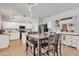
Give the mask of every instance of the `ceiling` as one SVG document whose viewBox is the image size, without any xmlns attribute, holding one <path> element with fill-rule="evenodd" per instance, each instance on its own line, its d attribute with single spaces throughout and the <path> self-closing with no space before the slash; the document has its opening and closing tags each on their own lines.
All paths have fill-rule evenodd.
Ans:
<svg viewBox="0 0 79 59">
<path fill-rule="evenodd" d="M 55 3 L 49 4 L 51 3 L 47 4 L 39 4 L 39 6 L 33 9 L 33 13 L 35 17 L 36 16 L 40 18 L 43 18 L 55 15 L 61 13 L 72 10 L 72 9 L 79 8 L 79 4 L 74 4 L 76 3 L 73 4 L 69 3 L 71 4 L 65 3 Z"/>
<path fill-rule="evenodd" d="M 37 6 L 33 7 L 32 8 L 32 18 L 43 18 L 55 15 L 61 13 L 71 10 L 77 8 L 79 8 L 79 3 L 38 3 Z M 0 11 L 3 15 L 12 16 L 20 15 L 29 16 L 30 14 L 29 10 L 28 9 L 28 4 L 26 3 L 0 3 Z"/>
</svg>

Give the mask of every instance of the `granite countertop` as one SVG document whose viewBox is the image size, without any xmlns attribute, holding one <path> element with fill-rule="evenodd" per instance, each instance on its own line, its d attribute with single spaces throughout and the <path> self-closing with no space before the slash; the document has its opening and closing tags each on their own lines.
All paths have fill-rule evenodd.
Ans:
<svg viewBox="0 0 79 59">
<path fill-rule="evenodd" d="M 9 35 L 9 33 L 3 32 L 4 33 L 0 33 L 0 35 Z"/>
</svg>

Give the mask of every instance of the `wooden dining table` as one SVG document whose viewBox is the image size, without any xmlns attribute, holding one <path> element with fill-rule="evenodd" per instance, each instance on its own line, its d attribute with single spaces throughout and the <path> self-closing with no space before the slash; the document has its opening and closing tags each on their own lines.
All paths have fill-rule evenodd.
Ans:
<svg viewBox="0 0 79 59">
<path fill-rule="evenodd" d="M 26 34 L 26 38 L 27 37 L 29 37 L 35 39 L 37 42 L 38 47 L 37 45 L 38 49 L 38 56 L 41 56 L 41 44 L 42 40 L 50 38 L 49 37 L 49 35 L 36 34 L 31 34 L 33 35 L 29 34 L 31 35 Z M 27 38 L 26 39 L 27 42 Z"/>
</svg>

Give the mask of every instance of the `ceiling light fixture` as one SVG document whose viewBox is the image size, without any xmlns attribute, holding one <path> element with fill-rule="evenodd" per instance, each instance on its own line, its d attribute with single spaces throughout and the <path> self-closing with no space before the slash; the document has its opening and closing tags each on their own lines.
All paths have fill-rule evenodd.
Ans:
<svg viewBox="0 0 79 59">
<path fill-rule="evenodd" d="M 28 10 L 30 14 L 28 17 L 27 15 L 27 17 L 32 24 L 32 8 L 38 6 L 38 4 L 36 3 L 29 3 L 27 4 L 28 6 Z"/>
<path fill-rule="evenodd" d="M 29 16 L 32 17 L 32 7 L 35 7 L 39 5 L 36 3 L 28 3 L 28 10 L 30 14 Z"/>
</svg>

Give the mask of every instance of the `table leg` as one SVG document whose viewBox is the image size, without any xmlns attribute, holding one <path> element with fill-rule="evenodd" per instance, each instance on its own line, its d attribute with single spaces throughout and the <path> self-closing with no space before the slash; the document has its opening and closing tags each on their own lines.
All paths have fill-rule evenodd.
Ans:
<svg viewBox="0 0 79 59">
<path fill-rule="evenodd" d="M 28 43 L 26 41 L 26 53 L 28 48 Z M 28 36 L 26 36 L 26 40 L 28 40 Z"/>
<path fill-rule="evenodd" d="M 38 39 L 38 56 L 41 56 L 41 40 Z"/>
<path fill-rule="evenodd" d="M 58 36 L 61 38 L 59 38 L 60 44 L 59 43 L 60 48 L 59 46 L 60 50 L 60 57 L 61 55 L 61 43 L 62 35 Z"/>
<path fill-rule="evenodd" d="M 28 49 L 28 43 L 26 41 L 26 53 Z"/>
<path fill-rule="evenodd" d="M 33 56 L 35 56 L 35 46 L 33 46 Z"/>
</svg>

